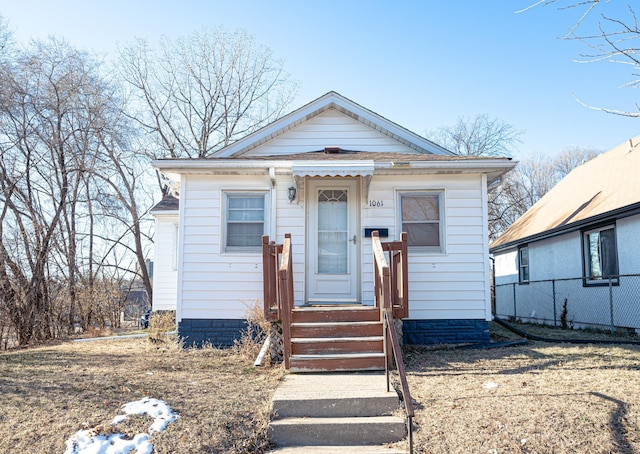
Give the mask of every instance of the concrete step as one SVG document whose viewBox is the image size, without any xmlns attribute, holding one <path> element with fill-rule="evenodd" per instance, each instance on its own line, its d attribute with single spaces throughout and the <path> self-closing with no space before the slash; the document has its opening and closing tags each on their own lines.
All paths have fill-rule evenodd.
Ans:
<svg viewBox="0 0 640 454">
<path fill-rule="evenodd" d="M 352 353 L 379 352 L 383 352 L 383 336 L 370 336 L 366 337 L 343 337 L 327 338 L 323 337 L 319 338 L 296 338 L 292 339 L 292 354 L 296 355 L 329 353 Z"/>
<path fill-rule="evenodd" d="M 374 353 L 353 353 L 293 355 L 290 358 L 290 372 L 323 372 L 346 371 L 373 371 L 385 369 L 385 358 L 384 353 L 372 352 Z"/>
<path fill-rule="evenodd" d="M 292 322 L 297 323 L 320 322 L 336 322 L 375 321 L 380 321 L 380 309 L 368 306 L 339 306 L 334 305 L 330 306 L 297 307 L 292 310 Z"/>
<path fill-rule="evenodd" d="M 284 377 L 282 383 L 276 390 L 272 398 L 274 418 L 304 417 L 345 417 L 390 415 L 399 408 L 399 399 L 395 390 L 386 391 L 386 378 L 384 374 L 376 373 L 369 373 L 347 374 L 334 373 L 330 374 L 289 374 Z"/>
<path fill-rule="evenodd" d="M 360 337 L 381 336 L 383 333 L 383 327 L 381 322 L 377 321 L 362 321 L 358 322 L 315 322 L 291 323 L 291 338 L 311 338 L 328 337 L 332 338 L 341 337 Z"/>
<path fill-rule="evenodd" d="M 307 453 L 312 454 L 351 454 L 355 453 L 362 454 L 405 454 L 409 451 L 405 449 L 400 449 L 383 445 L 378 445 L 374 446 L 368 445 L 363 445 L 357 446 L 354 445 L 350 446 L 310 446 L 288 447 L 277 448 L 271 452 L 283 454 L 303 454 Z"/>
<path fill-rule="evenodd" d="M 404 420 L 396 416 L 372 416 L 370 417 L 331 418 L 286 418 L 272 421 L 269 427 L 269 437 L 277 446 L 327 446 L 336 445 L 340 446 L 349 445 L 378 445 L 400 441 L 405 437 L 406 433 Z"/>
</svg>

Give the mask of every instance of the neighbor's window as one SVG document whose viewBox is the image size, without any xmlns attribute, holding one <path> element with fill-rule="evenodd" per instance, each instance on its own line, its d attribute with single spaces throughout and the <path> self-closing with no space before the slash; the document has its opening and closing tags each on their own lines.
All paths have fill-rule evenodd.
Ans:
<svg viewBox="0 0 640 454">
<path fill-rule="evenodd" d="M 400 193 L 400 215 L 402 226 L 402 231 L 408 233 L 408 246 L 417 247 L 421 247 L 431 250 L 441 252 L 443 248 L 442 238 L 443 234 L 442 211 L 442 191 L 422 192 Z"/>
<path fill-rule="evenodd" d="M 602 280 L 608 280 L 612 276 L 617 283 L 618 267 L 615 228 L 614 224 L 583 232 L 583 252 L 584 258 L 586 283 L 603 283 Z"/>
<path fill-rule="evenodd" d="M 518 250 L 518 256 L 519 278 L 519 283 L 528 283 L 530 278 L 529 277 L 529 255 L 528 246 L 524 245 L 526 246 L 521 246 Z"/>
<path fill-rule="evenodd" d="M 225 229 L 224 233 L 225 241 L 225 251 L 236 251 L 259 250 L 261 246 L 262 236 L 265 232 L 266 193 L 225 193 Z"/>
</svg>

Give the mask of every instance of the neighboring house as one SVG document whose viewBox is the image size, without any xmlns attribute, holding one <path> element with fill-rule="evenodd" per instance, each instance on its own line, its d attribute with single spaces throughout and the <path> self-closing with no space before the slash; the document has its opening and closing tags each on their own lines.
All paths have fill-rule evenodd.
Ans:
<svg viewBox="0 0 640 454">
<path fill-rule="evenodd" d="M 152 208 L 151 213 L 155 217 L 154 255 L 154 272 L 152 306 L 153 311 L 165 310 L 170 311 L 176 311 L 178 257 L 179 207 L 179 200 L 170 193 L 167 193 L 160 202 Z"/>
<path fill-rule="evenodd" d="M 187 344 L 208 341 L 217 345 L 229 345 L 243 327 L 247 306 L 263 303 L 261 237 L 264 233 L 281 244 L 285 233 L 292 234 L 295 299 L 296 305 L 334 303 L 373 304 L 373 272 L 370 231 L 379 229 L 383 241 L 398 239 L 402 230 L 409 233 L 409 316 L 403 323 L 404 342 L 414 344 L 449 342 L 487 342 L 491 316 L 487 212 L 487 187 L 515 165 L 509 158 L 458 156 L 332 91 L 205 159 L 155 160 L 154 166 L 179 185 L 179 226 L 171 230 L 178 233 L 177 280 L 177 320 L 179 333 Z M 166 221 L 154 210 L 162 230 L 156 234 L 156 249 L 168 253 L 175 241 L 165 225 L 176 221 Z M 156 256 L 156 283 L 163 281 L 161 263 L 168 264 L 169 258 Z M 153 299 L 161 299 L 157 283 Z"/>
<path fill-rule="evenodd" d="M 572 171 L 505 231 L 491 246 L 490 250 L 495 259 L 496 309 L 498 315 L 557 323 L 566 299 L 570 319 L 578 321 L 580 325 L 626 326 L 635 318 L 640 328 L 640 318 L 633 316 L 637 311 L 637 303 L 613 307 L 613 301 L 638 300 L 638 279 L 622 279 L 619 275 L 640 273 L 640 143 L 640 135 L 583 164 Z M 555 280 L 553 286 L 537 283 L 544 280 Z M 516 283 L 510 287 L 503 284 Z"/>
</svg>

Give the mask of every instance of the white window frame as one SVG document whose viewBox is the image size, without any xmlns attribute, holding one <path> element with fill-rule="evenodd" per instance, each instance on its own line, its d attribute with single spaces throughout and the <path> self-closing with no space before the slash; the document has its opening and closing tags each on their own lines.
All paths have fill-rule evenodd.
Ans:
<svg viewBox="0 0 640 454">
<path fill-rule="evenodd" d="M 235 197 L 264 197 L 263 214 L 263 228 L 262 235 L 266 234 L 269 230 L 269 215 L 270 211 L 269 204 L 269 191 L 263 190 L 222 190 L 222 197 L 223 200 L 221 221 L 222 229 L 222 239 L 221 244 L 223 253 L 236 253 L 257 252 L 261 252 L 261 243 L 254 246 L 228 246 L 227 243 L 229 204 L 229 199 Z"/>
<path fill-rule="evenodd" d="M 518 261 L 518 275 L 519 283 L 524 284 L 528 284 L 530 280 L 530 251 L 528 245 L 522 245 L 518 247 L 517 259 Z M 524 261 L 522 257 L 522 252 L 526 250 L 527 254 L 527 259 L 525 264 Z M 526 280 L 523 276 L 523 272 L 526 268 L 527 277 Z"/>
<path fill-rule="evenodd" d="M 608 224 L 582 231 L 582 249 L 584 277 L 583 281 L 585 285 L 608 285 L 611 277 L 612 283 L 618 285 L 619 261 L 617 247 L 617 233 L 615 223 L 611 224 Z M 599 256 L 602 275 L 594 277 L 592 274 L 591 259 L 589 240 L 589 235 L 595 233 L 599 233 L 608 230 L 613 230 L 613 246 L 615 249 L 615 273 L 610 275 L 603 270 L 602 255 Z"/>
<path fill-rule="evenodd" d="M 414 190 L 401 190 L 397 191 L 397 221 L 398 231 L 402 232 L 404 223 L 402 209 L 402 198 L 406 196 L 432 196 L 436 195 L 438 198 L 438 221 L 439 246 L 409 245 L 410 250 L 421 252 L 437 254 L 444 254 L 446 251 L 446 243 L 445 206 L 445 193 L 444 189 L 416 189 Z"/>
</svg>

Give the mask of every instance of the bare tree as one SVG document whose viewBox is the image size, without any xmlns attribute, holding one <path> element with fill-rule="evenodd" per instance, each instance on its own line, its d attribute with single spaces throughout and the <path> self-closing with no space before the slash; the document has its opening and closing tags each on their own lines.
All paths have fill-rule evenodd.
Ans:
<svg viewBox="0 0 640 454">
<path fill-rule="evenodd" d="M 637 43 L 640 39 L 640 30 L 635 8 L 630 4 L 627 5 L 625 13 L 615 17 L 611 14 L 613 2 L 598 0 L 539 0 L 519 12 L 523 12 L 538 7 L 555 6 L 559 10 L 576 10 L 578 14 L 577 18 L 563 39 L 576 40 L 584 43 L 589 50 L 581 56 L 583 61 L 590 62 L 606 61 L 630 67 L 630 79 L 624 86 L 634 88 L 640 87 L 640 47 Z M 619 115 L 633 117 L 640 117 L 640 105 L 636 102 L 634 111 L 626 109 L 614 109 L 589 105 L 574 95 L 577 101 L 586 107 Z"/>
<path fill-rule="evenodd" d="M 231 33 L 220 30 L 201 31 L 175 41 L 161 40 L 159 52 L 154 52 L 146 41 L 138 40 L 121 49 L 120 67 L 122 76 L 131 88 L 132 97 L 130 114 L 156 141 L 148 147 L 151 157 L 176 157 L 203 158 L 281 116 L 292 100 L 296 86 L 283 71 L 283 63 L 275 58 L 269 49 L 257 45 L 251 36 L 241 30 Z"/>
<path fill-rule="evenodd" d="M 485 114 L 479 114 L 472 118 L 459 117 L 453 126 L 439 128 L 432 132 L 427 134 L 431 140 L 443 146 L 456 154 L 464 156 L 511 156 L 516 145 L 521 142 L 520 137 L 524 133 L 511 125 L 498 118 L 492 118 Z"/>
<path fill-rule="evenodd" d="M 489 236 L 491 240 L 495 239 L 517 219 L 550 190 L 565 176 L 576 167 L 601 153 L 590 148 L 568 147 L 553 157 L 537 155 L 521 160 L 516 168 L 502 177 L 501 181 L 493 185 L 488 196 Z M 457 154 L 467 156 L 490 156 L 505 155 L 509 156 L 520 139 L 521 131 L 499 119 L 492 119 L 485 115 L 478 115 L 472 119 L 459 118 L 454 126 L 439 128 L 427 136 L 432 140 L 441 144 Z"/>
<path fill-rule="evenodd" d="M 143 166 L 131 152 L 125 155 L 128 120 L 123 115 L 116 88 L 101 74 L 99 64 L 87 54 L 73 48 L 63 41 L 53 39 L 43 42 L 34 41 L 26 48 L 17 50 L 0 63 L 0 310 L 11 320 L 20 344 L 42 341 L 69 331 L 79 315 L 83 328 L 104 322 L 104 311 L 99 312 L 98 307 L 113 307 L 107 303 L 114 298 L 98 298 L 124 275 L 140 274 L 150 295 L 151 287 L 142 255 L 149 243 L 142 229 L 145 208 L 137 208 L 138 174 L 130 169 Z M 104 202 L 108 198 L 116 201 L 121 212 L 114 223 Z M 110 313 L 109 320 L 116 320 L 116 316 Z"/>
</svg>

